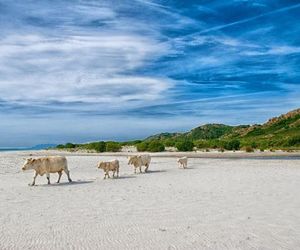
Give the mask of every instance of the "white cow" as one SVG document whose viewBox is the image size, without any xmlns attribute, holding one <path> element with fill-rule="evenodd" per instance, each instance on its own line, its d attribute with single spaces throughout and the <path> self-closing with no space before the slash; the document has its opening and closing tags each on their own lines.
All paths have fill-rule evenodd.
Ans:
<svg viewBox="0 0 300 250">
<path fill-rule="evenodd" d="M 145 166 L 145 172 L 147 172 L 151 161 L 151 159 L 150 155 L 146 154 L 142 155 L 137 155 L 129 156 L 128 159 L 128 165 L 133 165 L 134 167 L 134 173 L 136 173 L 136 169 L 139 168 L 141 174 L 142 170 L 141 167 L 144 166 Z"/>
<path fill-rule="evenodd" d="M 111 160 L 113 161 L 104 162 L 102 161 L 98 163 L 98 167 L 99 169 L 103 169 L 103 170 L 105 173 L 104 179 L 106 179 L 106 177 L 110 178 L 109 173 L 109 171 L 113 171 L 113 177 L 115 176 L 115 172 L 117 173 L 117 177 L 119 177 L 119 161 L 117 160 Z"/>
<path fill-rule="evenodd" d="M 177 161 L 180 165 L 180 167 L 183 167 L 184 169 L 188 167 L 187 166 L 188 159 L 185 155 L 184 157 L 178 158 Z"/>
<path fill-rule="evenodd" d="M 22 168 L 23 171 L 32 169 L 35 170 L 35 174 L 31 185 L 34 186 L 37 175 L 44 176 L 42 175 L 46 174 L 48 180 L 48 184 L 50 184 L 50 173 L 58 173 L 59 175 L 57 182 L 58 183 L 59 183 L 61 178 L 62 172 L 63 171 L 67 174 L 69 182 L 72 182 L 69 172 L 66 158 L 62 156 L 53 156 L 51 157 L 43 157 L 35 159 L 31 158 L 27 159 L 24 164 Z"/>
</svg>

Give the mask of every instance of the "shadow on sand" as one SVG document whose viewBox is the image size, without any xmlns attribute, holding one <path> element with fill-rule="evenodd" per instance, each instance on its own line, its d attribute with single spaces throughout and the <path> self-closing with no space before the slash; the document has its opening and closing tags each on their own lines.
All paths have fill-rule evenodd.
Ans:
<svg viewBox="0 0 300 250">
<path fill-rule="evenodd" d="M 145 173 L 143 171 L 143 174 L 148 174 L 155 173 L 163 173 L 168 171 L 165 170 L 149 170 Z"/>
<path fill-rule="evenodd" d="M 67 182 L 55 183 L 57 182 L 53 183 L 52 182 L 49 186 L 48 184 L 38 185 L 39 186 L 49 187 L 54 186 L 66 186 L 79 185 L 92 183 L 95 181 L 93 180 L 86 181 L 82 180 L 76 180 L 78 181 Z"/>
<path fill-rule="evenodd" d="M 135 176 L 129 175 L 131 176 L 125 175 L 121 175 L 121 176 L 113 178 L 110 179 L 117 179 L 115 180 L 122 179 L 132 179 L 137 177 Z"/>
<path fill-rule="evenodd" d="M 197 168 L 191 167 L 184 168 L 181 167 L 177 169 L 184 170 L 192 170 Z"/>
</svg>

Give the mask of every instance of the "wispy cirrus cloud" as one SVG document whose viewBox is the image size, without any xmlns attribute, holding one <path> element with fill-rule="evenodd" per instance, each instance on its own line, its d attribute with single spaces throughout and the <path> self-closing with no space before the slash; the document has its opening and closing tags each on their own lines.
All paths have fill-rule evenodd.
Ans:
<svg viewBox="0 0 300 250">
<path fill-rule="evenodd" d="M 51 137 L 55 142 L 80 141 L 105 138 L 124 139 L 139 137 L 163 130 L 181 130 L 207 122 L 225 122 L 233 124 L 263 121 L 269 117 L 300 106 L 297 97 L 300 89 L 299 54 L 299 17 L 300 5 L 281 1 L 248 1 L 244 0 L 196 2 L 148 0 L 122 1 L 113 0 L 95 1 L 11 1 L 1 0 L 0 5 L 0 117 L 2 121 L 0 131 L 15 138 L 10 144 L 28 144 L 25 138 L 35 137 L 34 143 L 44 142 Z M 64 127 L 69 120 L 70 130 L 53 128 Z M 7 145 L 9 140 L 5 139 L 2 144 Z M 50 121 L 45 127 L 45 118 Z"/>
</svg>

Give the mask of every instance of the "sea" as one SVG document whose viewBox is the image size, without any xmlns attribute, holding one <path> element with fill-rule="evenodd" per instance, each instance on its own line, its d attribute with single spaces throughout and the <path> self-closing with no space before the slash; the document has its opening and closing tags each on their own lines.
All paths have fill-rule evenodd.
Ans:
<svg viewBox="0 0 300 250">
<path fill-rule="evenodd" d="M 32 148 L 0 148 L 0 152 L 11 151 L 23 151 L 32 150 Z"/>
</svg>

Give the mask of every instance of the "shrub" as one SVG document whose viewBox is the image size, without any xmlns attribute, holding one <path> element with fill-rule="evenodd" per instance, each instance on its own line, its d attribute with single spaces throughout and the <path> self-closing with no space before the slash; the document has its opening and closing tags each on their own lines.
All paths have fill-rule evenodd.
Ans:
<svg viewBox="0 0 300 250">
<path fill-rule="evenodd" d="M 120 143 L 116 142 L 106 142 L 106 152 L 117 152 L 121 150 L 121 146 Z"/>
<path fill-rule="evenodd" d="M 195 145 L 195 147 L 199 148 L 197 149 L 202 149 L 209 148 L 210 146 L 209 142 L 205 140 L 198 140 L 194 143 Z"/>
<path fill-rule="evenodd" d="M 171 147 L 175 146 L 175 140 L 171 139 L 168 139 L 164 140 L 164 145 L 167 147 Z"/>
<path fill-rule="evenodd" d="M 165 147 L 161 142 L 157 141 L 153 141 L 149 143 L 147 149 L 148 151 L 153 152 L 161 152 L 165 150 Z"/>
<path fill-rule="evenodd" d="M 85 147 L 86 149 L 91 150 L 95 150 L 97 152 L 105 152 L 106 148 L 106 143 L 103 141 L 99 141 L 101 142 L 95 142 L 86 144 Z"/>
<path fill-rule="evenodd" d="M 127 141 L 119 143 L 122 145 L 120 146 L 133 146 L 138 145 L 136 144 L 143 142 L 140 140 L 135 140 L 133 141 Z"/>
<path fill-rule="evenodd" d="M 138 144 L 137 145 L 137 150 L 140 152 L 147 151 L 148 147 L 148 143 L 146 142 L 142 142 Z"/>
<path fill-rule="evenodd" d="M 65 148 L 74 148 L 77 146 L 75 144 L 71 143 L 66 143 L 65 146 Z"/>
<path fill-rule="evenodd" d="M 289 146 L 293 146 L 300 145 L 300 136 L 295 136 L 293 137 L 288 140 L 288 144 Z"/>
<path fill-rule="evenodd" d="M 192 141 L 190 141 L 186 140 L 186 141 L 177 142 L 175 145 L 179 152 L 180 151 L 193 151 L 193 149 L 194 145 Z"/>
<path fill-rule="evenodd" d="M 228 142 L 227 141 L 224 145 L 224 148 L 227 150 L 239 150 L 240 148 L 240 141 L 236 139 L 235 139 L 233 140 L 232 140 Z"/>
<path fill-rule="evenodd" d="M 246 152 L 249 153 L 254 152 L 253 148 L 250 146 L 246 146 L 245 149 Z"/>
<path fill-rule="evenodd" d="M 257 143 L 256 142 L 252 142 L 251 145 L 252 148 L 257 148 Z"/>
</svg>

